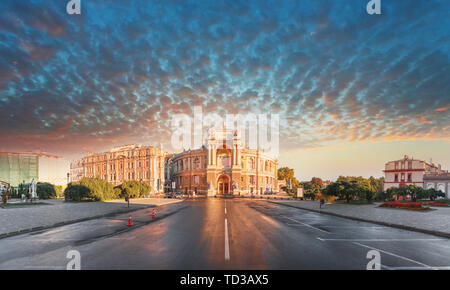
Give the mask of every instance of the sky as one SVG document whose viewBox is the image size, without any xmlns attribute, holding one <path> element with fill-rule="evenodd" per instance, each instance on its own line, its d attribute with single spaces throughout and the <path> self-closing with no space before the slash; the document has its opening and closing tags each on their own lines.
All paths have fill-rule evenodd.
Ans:
<svg viewBox="0 0 450 290">
<path fill-rule="evenodd" d="M 450 169 L 450 1 L 438 1 L 382 0 L 382 15 L 366 14 L 366 0 L 338 0 L 334 1 L 310 0 L 243 1 L 233 0 L 154 0 L 81 0 L 81 15 L 66 14 L 66 1 L 43 0 L 29 1 L 3 0 L 0 18 L 0 152 L 25 151 L 46 152 L 70 159 L 78 158 L 90 152 L 106 151 L 115 146 L 136 143 L 152 145 L 160 143 L 170 152 L 171 116 L 182 113 L 192 115 L 194 106 L 201 106 L 204 113 L 233 114 L 277 114 L 281 117 L 279 166 L 294 167 L 297 179 L 306 180 L 314 176 L 332 180 L 341 175 L 382 176 L 385 162 L 402 158 L 406 154 L 415 158 L 442 164 L 444 169 Z"/>
</svg>

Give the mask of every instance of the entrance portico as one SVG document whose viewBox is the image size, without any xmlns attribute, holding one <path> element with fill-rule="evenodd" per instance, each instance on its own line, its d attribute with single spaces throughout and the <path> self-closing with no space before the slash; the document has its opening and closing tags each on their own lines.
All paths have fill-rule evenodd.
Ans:
<svg viewBox="0 0 450 290">
<path fill-rule="evenodd" d="M 230 179 L 227 174 L 222 174 L 218 177 L 217 184 L 217 189 L 216 189 L 218 194 L 229 194 L 230 184 Z"/>
</svg>

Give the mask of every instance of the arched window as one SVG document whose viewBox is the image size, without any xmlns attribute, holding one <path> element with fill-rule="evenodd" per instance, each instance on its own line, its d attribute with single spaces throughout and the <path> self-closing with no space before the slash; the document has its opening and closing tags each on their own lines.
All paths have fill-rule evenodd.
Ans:
<svg viewBox="0 0 450 290">
<path fill-rule="evenodd" d="M 197 156 L 194 160 L 194 169 L 196 169 L 200 168 L 200 161 L 198 157 Z"/>
<path fill-rule="evenodd" d="M 249 157 L 251 158 L 248 158 L 248 168 L 251 169 L 255 169 L 255 161 L 253 157 Z"/>
</svg>

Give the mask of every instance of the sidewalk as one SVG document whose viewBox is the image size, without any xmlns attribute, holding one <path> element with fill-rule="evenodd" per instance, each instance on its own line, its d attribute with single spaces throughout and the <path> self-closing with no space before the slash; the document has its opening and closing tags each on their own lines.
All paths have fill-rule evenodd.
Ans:
<svg viewBox="0 0 450 290">
<path fill-rule="evenodd" d="M 146 198 L 144 199 L 134 199 L 130 200 L 130 208 L 124 200 L 118 200 L 102 202 L 66 202 L 62 200 L 53 199 L 36 201 L 46 204 L 14 208 L 0 208 L 0 238 L 19 234 L 58 226 L 102 217 L 115 214 L 128 212 L 182 201 L 182 199 Z"/>
<path fill-rule="evenodd" d="M 305 201 L 267 201 L 270 202 L 307 210 L 318 212 L 351 219 L 368 222 L 404 229 L 442 236 L 450 238 L 450 208 L 446 208 L 432 207 L 432 211 L 421 212 L 398 209 L 378 208 L 378 204 L 366 205 L 329 204 L 324 204 L 320 210 L 319 202 Z"/>
</svg>

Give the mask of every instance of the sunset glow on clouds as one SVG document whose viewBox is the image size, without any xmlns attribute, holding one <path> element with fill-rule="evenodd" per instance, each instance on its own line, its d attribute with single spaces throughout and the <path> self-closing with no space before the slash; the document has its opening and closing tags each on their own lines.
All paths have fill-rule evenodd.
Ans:
<svg viewBox="0 0 450 290">
<path fill-rule="evenodd" d="M 280 129 L 281 151 L 299 153 L 300 162 L 304 152 L 317 152 L 318 161 L 331 148 L 337 148 L 334 154 L 351 157 L 352 144 L 390 144 L 382 152 L 395 152 L 407 142 L 411 144 L 436 144 L 440 148 L 448 148 L 450 140 L 450 41 L 449 1 L 437 1 L 383 1 L 383 14 L 371 16 L 365 12 L 366 1 L 357 0 L 333 1 L 229 1 L 184 0 L 176 1 L 82 1 L 82 15 L 66 15 L 65 1 L 5 1 L 0 19 L 0 151 L 40 150 L 75 157 L 90 151 L 103 151 L 117 145 L 135 143 L 152 144 L 161 142 L 169 149 L 171 131 L 169 119 L 173 113 L 192 114 L 193 105 L 202 106 L 204 112 L 231 113 L 277 113 L 285 121 Z M 424 158 L 437 153 L 445 169 L 450 167 L 449 150 L 427 153 L 435 147 L 411 146 L 412 152 L 404 152 Z M 301 164 L 289 164 L 301 171 Z M 329 177 L 339 174 L 336 167 Z"/>
</svg>

